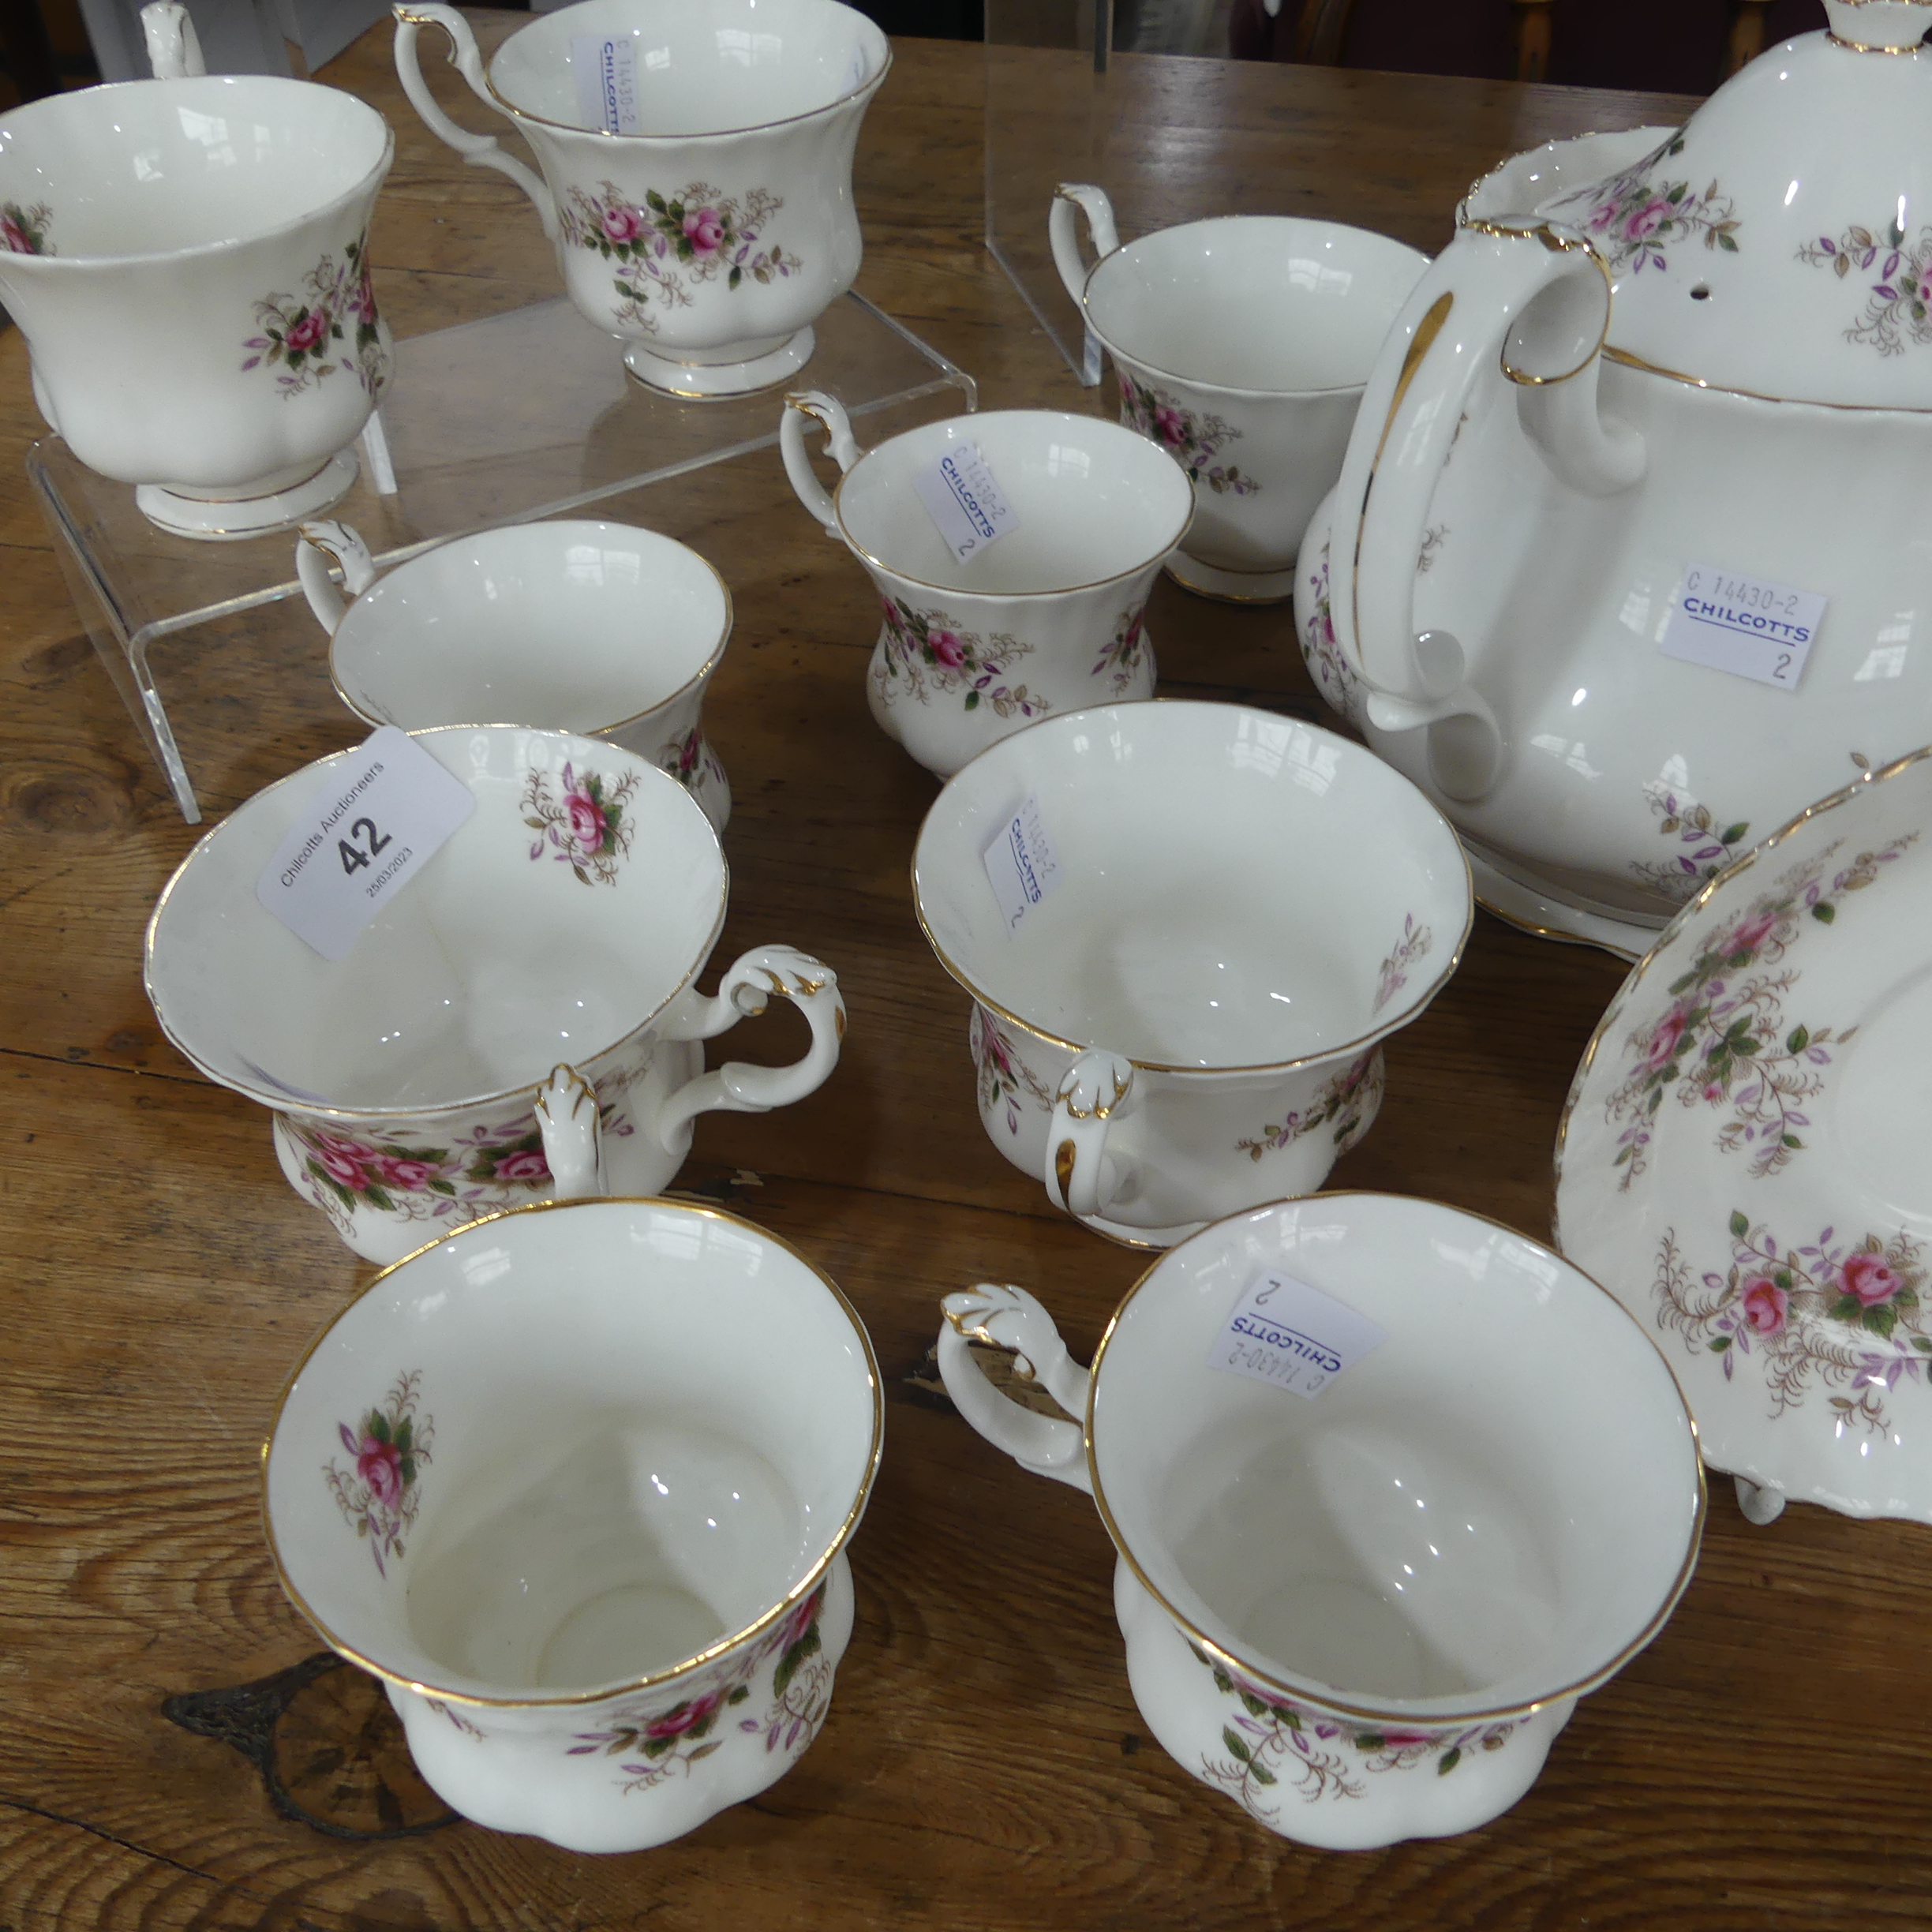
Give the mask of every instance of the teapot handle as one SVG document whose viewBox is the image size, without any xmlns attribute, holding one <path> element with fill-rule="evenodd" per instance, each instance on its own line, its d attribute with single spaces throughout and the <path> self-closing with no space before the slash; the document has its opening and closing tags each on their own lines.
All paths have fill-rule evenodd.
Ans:
<svg viewBox="0 0 1932 1932">
<path fill-rule="evenodd" d="M 1644 444 L 1626 425 L 1602 420 L 1597 406 L 1597 370 L 1610 314 L 1611 281 L 1605 261 L 1578 231 L 1551 222 L 1466 220 L 1452 242 L 1422 278 L 1397 321 L 1364 393 L 1334 500 L 1330 614 L 1338 644 L 1368 689 L 1368 721 L 1387 732 L 1430 727 L 1436 780 L 1451 797 L 1480 798 L 1501 774 L 1502 734 L 1488 703 L 1468 683 L 1462 646 L 1447 631 L 1416 634 L 1413 591 L 1432 499 L 1478 380 L 1493 368 L 1517 388 L 1519 420 L 1554 474 L 1576 489 L 1605 496 L 1631 487 L 1645 471 Z"/>
</svg>

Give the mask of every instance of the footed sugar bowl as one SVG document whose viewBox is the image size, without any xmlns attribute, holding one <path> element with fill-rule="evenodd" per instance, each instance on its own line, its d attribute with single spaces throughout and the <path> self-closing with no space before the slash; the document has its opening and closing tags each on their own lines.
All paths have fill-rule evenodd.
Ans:
<svg viewBox="0 0 1932 1932">
<path fill-rule="evenodd" d="M 1316 515 L 1298 564 L 1297 619 L 1303 653 L 1327 697 L 1441 807 L 1472 853 L 1478 898 L 1518 923 L 1633 955 L 1719 870 L 1810 802 L 1932 738 L 1932 664 L 1914 634 L 1932 602 L 1922 480 L 1932 459 L 1932 52 L 1919 46 L 1932 7 L 1900 0 L 1826 0 L 1828 28 L 1775 47 L 1733 78 L 1685 124 L 1559 141 L 1506 163 L 1471 191 L 1452 242 L 1418 284 L 1371 376 L 1336 492 Z"/>
</svg>

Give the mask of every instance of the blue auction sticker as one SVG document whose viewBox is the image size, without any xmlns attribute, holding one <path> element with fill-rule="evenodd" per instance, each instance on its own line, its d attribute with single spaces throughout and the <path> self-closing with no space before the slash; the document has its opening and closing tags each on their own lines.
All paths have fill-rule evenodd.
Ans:
<svg viewBox="0 0 1932 1932">
<path fill-rule="evenodd" d="M 1694 563 L 1686 568 L 1658 640 L 1663 654 L 1788 690 L 1796 690 L 1828 602 L 1825 594 Z"/>
</svg>

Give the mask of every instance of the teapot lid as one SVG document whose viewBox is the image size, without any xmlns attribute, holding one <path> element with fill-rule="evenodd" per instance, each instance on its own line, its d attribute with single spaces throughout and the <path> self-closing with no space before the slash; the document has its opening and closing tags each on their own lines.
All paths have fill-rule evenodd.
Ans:
<svg viewBox="0 0 1932 1932">
<path fill-rule="evenodd" d="M 1680 128 L 1614 175 L 1546 198 L 1534 212 L 1586 234 L 1608 264 L 1615 293 L 1606 354 L 1683 380 L 1773 399 L 1880 408 L 1932 409 L 1932 51 L 1919 43 L 1932 23 L 1932 0 L 1824 0 L 1829 27 L 1773 47 L 1733 77 Z"/>
</svg>

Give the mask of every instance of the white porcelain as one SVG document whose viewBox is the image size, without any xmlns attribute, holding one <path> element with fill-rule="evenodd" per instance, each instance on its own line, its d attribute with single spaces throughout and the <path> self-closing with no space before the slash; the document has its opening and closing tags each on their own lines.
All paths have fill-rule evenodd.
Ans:
<svg viewBox="0 0 1932 1932">
<path fill-rule="evenodd" d="M 452 7 L 407 0 L 396 5 L 395 64 L 406 94 L 430 129 L 472 163 L 495 168 L 517 182 L 534 204 L 573 303 L 596 326 L 624 339 L 626 367 L 647 385 L 685 397 L 743 393 L 788 380 L 810 359 L 813 322 L 856 279 L 863 252 L 850 177 L 859 124 L 892 62 L 887 38 L 863 14 L 833 0 L 590 0 L 543 16 L 506 39 L 485 68 L 469 25 Z M 448 118 L 423 82 L 416 42 L 420 27 L 435 24 L 450 36 L 453 61 L 480 101 L 510 122 L 536 154 L 541 176 Z M 640 133 L 612 133 L 582 122 L 572 42 L 586 36 L 627 40 L 634 48 Z"/>
<path fill-rule="evenodd" d="M 1926 1151 L 1932 1140 L 1932 756 L 1922 751 L 1814 806 L 1707 886 L 1628 977 L 1595 1033 L 1574 1084 L 1557 1144 L 1559 1222 L 1563 1249 L 1659 1331 L 1687 1387 L 1709 1465 L 1736 1475 L 1747 1514 L 1767 1522 L 1790 1496 L 1855 1515 L 1932 1518 L 1932 1303 L 1926 1256 L 1932 1224 Z"/>
<path fill-rule="evenodd" d="M 1167 562 L 1170 575 L 1200 593 L 1237 601 L 1279 601 L 1293 594 L 1294 562 L 1312 511 L 1336 479 L 1364 386 L 1382 340 L 1428 262 L 1423 254 L 1379 234 L 1346 226 L 1286 217 L 1231 215 L 1161 230 L 1122 247 L 1109 199 L 1098 186 L 1063 183 L 1050 206 L 1050 235 L 1055 264 L 1088 328 L 1112 355 L 1121 388 L 1121 421 L 1165 447 L 1196 485 L 1196 516 L 1184 547 Z M 1090 271 L 1081 260 L 1075 211 L 1084 213 L 1099 260 Z"/>
<path fill-rule="evenodd" d="M 1932 51 L 1863 51 L 1820 33 L 1775 48 L 1732 80 L 1679 131 L 1651 129 L 1553 144 L 1504 165 L 1471 193 L 1454 242 L 1418 286 L 1376 365 L 1332 504 L 1316 513 L 1298 571 L 1297 617 L 1310 668 L 1381 753 L 1425 787 L 1520 900 L 1554 902 L 1566 933 L 1636 955 L 1704 882 L 1805 804 L 1932 738 L 1932 671 L 1912 634 L 1932 595 L 1932 549 L 1917 504 L 1932 448 L 1932 316 L 1900 278 L 1932 271 Z M 1795 691 L 1661 655 L 1658 646 L 1686 570 L 1694 563 L 1822 593 L 1829 603 Z M 1914 41 L 1932 14 L 1902 3 L 1844 12 L 1837 31 Z"/>
<path fill-rule="evenodd" d="M 1157 668 L 1143 615 L 1155 573 L 1189 529 L 1194 495 L 1184 475 L 1137 434 L 1092 417 L 1044 410 L 987 411 L 926 425 L 861 452 L 842 406 L 831 396 L 812 391 L 788 397 L 780 428 L 787 474 L 806 510 L 863 564 L 879 595 L 884 617 L 868 671 L 867 695 L 876 721 L 927 769 L 946 777 L 995 740 L 1048 713 L 1153 695 Z M 1018 522 L 982 550 L 959 560 L 915 490 L 915 479 L 962 445 L 975 445 Z M 822 424 L 842 475 L 829 493 L 814 475 L 804 438 L 811 421 Z"/>
<path fill-rule="evenodd" d="M 380 114 L 339 89 L 279 78 L 205 76 L 130 82 L 54 95 L 0 115 L 0 297 L 30 343 L 35 397 L 44 417 L 81 461 L 104 476 L 134 485 L 143 512 L 174 534 L 214 539 L 246 537 L 318 513 L 346 489 L 357 473 L 349 451 L 393 369 L 392 348 L 371 284 L 367 234 L 376 193 L 392 159 L 393 140 Z"/>
<path fill-rule="evenodd" d="M 652 1200 L 608 1200 L 520 1210 L 448 1234 L 376 1278 L 313 1343 L 283 1393 L 264 1462 L 264 1518 L 271 1552 L 290 1598 L 334 1649 L 383 1679 L 421 1775 L 455 1810 L 491 1829 L 536 1833 L 578 1852 L 617 1852 L 659 1845 L 769 1786 L 792 1766 L 823 1724 L 854 1612 L 846 1545 L 858 1526 L 882 1454 L 882 1406 L 878 1368 L 859 1317 L 821 1270 L 764 1230 L 717 1211 Z"/>
<path fill-rule="evenodd" d="M 691 549 L 646 529 L 604 521 L 561 520 L 513 526 L 451 541 L 402 563 L 378 581 L 376 566 L 358 532 L 339 522 L 305 523 L 296 546 L 296 569 L 311 609 L 331 638 L 330 675 L 348 708 L 371 724 L 393 724 L 410 730 L 463 723 L 508 721 L 601 738 L 657 765 L 686 786 L 721 834 L 732 809 L 728 780 L 701 728 L 701 705 L 732 627 L 730 593 L 714 567 Z M 346 606 L 329 574 L 332 560 L 354 600 Z"/>
<path fill-rule="evenodd" d="M 566 1173 L 600 1168 L 604 1192 L 649 1195 L 667 1185 L 690 1148 L 694 1119 L 704 1110 L 769 1111 L 814 1092 L 837 1064 L 845 1014 L 832 971 L 788 945 L 754 946 L 728 966 L 710 998 L 694 985 L 724 925 L 728 875 L 715 832 L 685 788 L 651 763 L 603 741 L 504 725 L 447 727 L 417 739 L 476 794 L 477 808 L 430 863 L 377 914 L 343 960 L 326 961 L 257 902 L 255 882 L 284 837 L 355 754 L 325 758 L 260 792 L 200 840 L 165 888 L 147 931 L 145 986 L 164 1032 L 205 1075 L 273 1110 L 275 1149 L 285 1176 L 361 1256 L 389 1264 L 452 1226 L 551 1193 Z M 773 994 L 795 1002 L 811 1026 L 809 1050 L 791 1066 L 704 1065 L 702 1043 L 762 1009 Z M 562 1062 L 595 1087 L 597 1115 L 554 1119 L 537 1104 L 541 1083 Z"/>
<path fill-rule="evenodd" d="M 1134 1699 L 1155 1739 L 1180 1765 L 1281 1835 L 1327 1848 L 1359 1849 L 1473 1829 L 1507 1810 L 1530 1787 L 1579 1696 L 1601 1687 L 1658 1634 L 1694 1571 L 1706 1503 L 1693 1424 L 1658 1348 L 1595 1282 L 1544 1247 L 1492 1222 L 1420 1200 L 1346 1193 L 1267 1205 L 1211 1226 L 1158 1261 L 1125 1295 L 1087 1370 L 1072 1363 L 1046 1311 L 1024 1290 L 986 1285 L 945 1297 L 938 1360 L 948 1392 L 970 1425 L 1026 1467 L 1091 1493 L 1118 1552 L 1114 1594 Z M 1310 1398 L 1209 1364 L 1227 1319 L 1261 1275 L 1288 1273 L 1380 1327 L 1387 1338 Z M 969 1340 L 1011 1350 L 1075 1421 L 1049 1419 L 997 1394 L 969 1353 Z"/>
<path fill-rule="evenodd" d="M 1419 792 L 1357 744 L 1288 717 L 1233 705 L 1172 702 L 1105 707 L 1035 724 L 993 747 L 949 781 L 922 826 L 912 863 L 915 911 L 941 963 L 975 999 L 970 1035 L 982 1120 L 996 1148 L 1090 1227 L 1138 1245 L 1166 1246 L 1211 1220 L 1266 1200 L 1312 1192 L 1372 1124 L 1383 1095 L 1382 1043 L 1422 1013 L 1455 968 L 1473 915 L 1467 870 L 1451 830 Z M 1063 878 L 1009 932 L 983 856 L 1028 799 L 1035 799 Z"/>
</svg>

